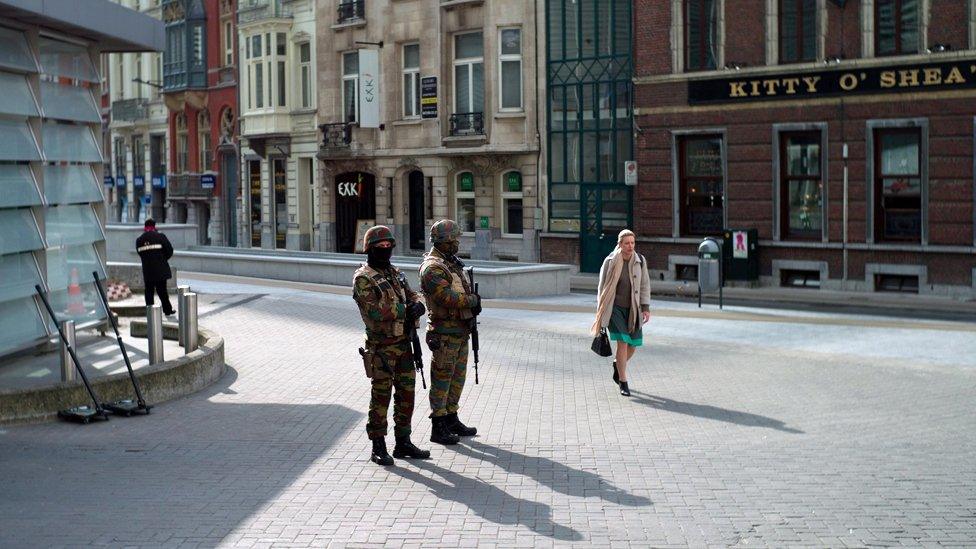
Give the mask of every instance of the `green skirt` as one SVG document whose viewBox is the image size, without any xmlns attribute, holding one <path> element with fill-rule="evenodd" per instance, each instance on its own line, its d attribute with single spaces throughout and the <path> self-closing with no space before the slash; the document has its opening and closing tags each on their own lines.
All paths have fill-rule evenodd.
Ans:
<svg viewBox="0 0 976 549">
<path fill-rule="evenodd" d="M 639 315 L 637 326 L 633 332 L 628 331 L 629 308 L 613 306 L 612 312 L 608 328 L 609 339 L 622 342 L 632 346 L 637 347 L 642 345 L 642 329 Z"/>
</svg>

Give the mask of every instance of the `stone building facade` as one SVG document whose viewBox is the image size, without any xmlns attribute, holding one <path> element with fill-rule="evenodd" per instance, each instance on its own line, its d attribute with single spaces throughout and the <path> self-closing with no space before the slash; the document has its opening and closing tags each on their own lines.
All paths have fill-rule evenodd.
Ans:
<svg viewBox="0 0 976 549">
<path fill-rule="evenodd" d="M 321 129 L 317 170 L 322 183 L 315 196 L 314 248 L 325 251 L 356 252 L 363 228 L 375 222 L 392 226 L 398 239 L 398 254 L 420 254 L 429 244 L 427 236 L 431 223 L 442 218 L 457 219 L 462 226 L 461 255 L 477 258 L 528 261 L 539 259 L 539 233 L 544 209 L 539 197 L 541 113 L 537 109 L 543 93 L 539 75 L 540 48 L 538 22 L 544 3 L 515 0 L 403 0 L 355 1 L 325 0 L 317 2 L 317 72 L 318 106 Z"/>
</svg>

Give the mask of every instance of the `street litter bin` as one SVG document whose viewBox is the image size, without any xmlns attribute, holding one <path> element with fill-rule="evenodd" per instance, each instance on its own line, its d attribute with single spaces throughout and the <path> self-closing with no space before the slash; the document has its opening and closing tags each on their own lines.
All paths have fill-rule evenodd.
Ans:
<svg viewBox="0 0 976 549">
<path fill-rule="evenodd" d="M 737 229 L 729 228 L 724 231 L 724 244 L 722 249 L 724 262 L 724 278 L 728 280 L 749 281 L 757 281 L 759 276 L 758 245 L 758 229 Z"/>
<path fill-rule="evenodd" d="M 701 242 L 698 248 L 698 274 L 699 296 L 699 307 L 701 307 L 702 297 L 702 293 L 719 291 L 720 299 L 720 309 L 722 306 L 722 296 L 723 276 L 721 247 L 715 239 L 707 238 Z"/>
</svg>

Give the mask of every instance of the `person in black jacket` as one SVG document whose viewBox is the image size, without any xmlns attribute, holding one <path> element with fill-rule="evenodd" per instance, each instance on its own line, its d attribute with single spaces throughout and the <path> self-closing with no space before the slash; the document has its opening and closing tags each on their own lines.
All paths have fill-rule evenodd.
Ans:
<svg viewBox="0 0 976 549">
<path fill-rule="evenodd" d="M 154 293 L 159 296 L 164 314 L 168 316 L 175 314 L 167 292 L 167 281 L 172 275 L 168 260 L 173 256 L 173 248 L 167 237 L 156 230 L 155 221 L 150 218 L 145 221 L 144 232 L 136 241 L 136 248 L 141 260 L 145 286 L 145 300 L 147 307 L 154 305 Z"/>
</svg>

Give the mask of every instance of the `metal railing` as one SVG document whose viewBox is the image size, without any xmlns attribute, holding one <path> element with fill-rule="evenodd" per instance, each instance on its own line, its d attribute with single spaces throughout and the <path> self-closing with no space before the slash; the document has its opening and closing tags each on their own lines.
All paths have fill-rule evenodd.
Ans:
<svg viewBox="0 0 976 549">
<path fill-rule="evenodd" d="M 450 134 L 453 136 L 476 135 L 484 135 L 484 113 L 480 112 L 473 112 L 471 113 L 455 113 L 450 116 Z"/>
<path fill-rule="evenodd" d="M 167 176 L 167 196 L 174 198 L 208 198 L 212 197 L 214 193 L 214 189 L 207 187 L 203 187 L 201 181 L 201 174 L 172 174 Z"/>
<path fill-rule="evenodd" d="M 327 149 L 348 148 L 352 140 L 352 123 L 332 123 L 330 124 L 322 124 L 319 127 L 323 134 L 322 148 Z"/>
<path fill-rule="evenodd" d="M 337 19 L 339 23 L 343 23 L 356 20 L 363 19 L 365 15 L 364 10 L 365 0 L 341 0 L 337 9 L 338 15 Z"/>
</svg>

